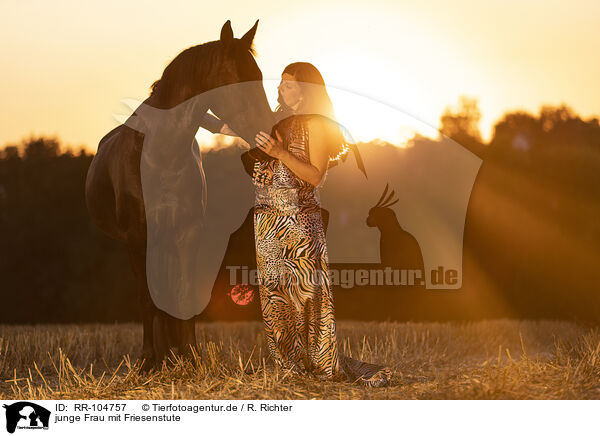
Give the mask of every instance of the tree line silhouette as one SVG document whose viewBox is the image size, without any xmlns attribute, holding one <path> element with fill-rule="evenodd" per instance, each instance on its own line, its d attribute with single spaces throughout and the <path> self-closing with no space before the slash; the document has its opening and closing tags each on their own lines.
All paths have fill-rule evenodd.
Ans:
<svg viewBox="0 0 600 436">
<path fill-rule="evenodd" d="M 596 273 L 600 268 L 600 128 L 598 117 L 584 120 L 566 105 L 542 106 L 537 116 L 521 110 L 507 113 L 495 124 L 491 141 L 484 143 L 477 127 L 481 115 L 476 100 L 462 97 L 457 110 L 447 109 L 440 118 L 440 132 L 481 157 L 483 162 L 472 192 L 465 224 L 464 252 L 477 262 L 463 271 L 463 286 L 475 292 L 486 287 L 511 310 L 499 310 L 491 300 L 488 307 L 472 305 L 469 309 L 448 314 L 453 320 L 500 316 L 600 320 L 600 301 Z M 84 202 L 85 177 L 93 155 L 82 148 L 77 152 L 63 148 L 56 137 L 31 137 L 16 144 L 7 144 L 0 152 L 0 284 L 1 288 L 0 323 L 83 322 L 141 321 L 134 280 L 124 246 L 101 233 L 90 221 Z M 217 147 L 203 155 L 208 167 L 241 168 L 237 143 L 225 148 L 219 135 Z M 426 139 L 415 137 L 414 147 Z M 428 317 L 420 313 L 414 320 Z"/>
</svg>

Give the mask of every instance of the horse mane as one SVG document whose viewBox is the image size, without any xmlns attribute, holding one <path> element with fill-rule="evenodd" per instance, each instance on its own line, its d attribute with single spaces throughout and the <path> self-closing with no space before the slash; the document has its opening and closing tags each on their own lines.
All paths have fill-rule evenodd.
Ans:
<svg viewBox="0 0 600 436">
<path fill-rule="evenodd" d="M 217 64 L 218 58 L 222 53 L 222 44 L 220 40 L 216 40 L 187 48 L 177 55 L 167 66 L 164 70 L 161 78 L 155 81 L 150 87 L 150 97 L 160 93 L 166 96 L 172 95 L 182 83 L 186 83 L 186 78 L 195 77 L 202 75 L 208 75 L 211 69 Z M 255 58 L 256 52 L 253 42 L 248 50 Z"/>
</svg>

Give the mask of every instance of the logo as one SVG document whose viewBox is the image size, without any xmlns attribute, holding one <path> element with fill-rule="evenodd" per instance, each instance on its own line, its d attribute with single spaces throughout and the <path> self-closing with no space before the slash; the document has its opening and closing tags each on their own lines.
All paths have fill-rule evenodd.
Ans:
<svg viewBox="0 0 600 436">
<path fill-rule="evenodd" d="M 348 107 L 353 107 L 361 120 L 369 107 L 368 126 L 374 132 L 386 132 L 390 129 L 416 133 L 400 147 L 373 140 L 361 146 L 360 159 L 355 152 L 356 165 L 338 165 L 327 173 L 327 182 L 321 187 L 318 196 L 328 215 L 327 254 L 334 277 L 340 266 L 354 277 L 351 286 L 368 278 L 355 265 L 375 264 L 380 271 L 375 278 L 378 284 L 386 265 L 395 270 L 418 271 L 417 284 L 423 284 L 426 289 L 462 289 L 463 236 L 469 198 L 482 160 L 466 148 L 416 118 L 393 106 L 346 90 L 329 87 L 327 92 L 338 97 Z M 260 129 L 268 134 L 278 125 L 266 115 L 263 120 L 257 109 L 233 116 L 231 108 L 259 108 L 256 96 L 265 94 L 263 85 L 276 85 L 278 80 L 257 80 L 231 84 L 200 93 L 169 109 L 162 109 L 130 99 L 122 100 L 132 111 L 130 115 L 114 115 L 128 129 L 116 129 L 103 141 L 115 149 L 132 146 L 130 128 L 144 135 L 139 166 L 147 226 L 146 277 L 151 298 L 158 308 L 179 319 L 187 319 L 203 312 L 211 300 L 211 294 L 233 231 L 239 232 L 233 239 L 250 236 L 235 255 L 244 257 L 255 243 L 254 222 L 247 214 L 259 195 L 244 171 L 243 158 L 226 174 L 194 138 L 200 124 L 206 125 L 207 108 L 215 106 L 215 114 L 209 119 L 230 119 L 232 124 L 228 126 L 250 145 L 255 143 L 254 131 Z M 247 305 L 252 295 L 244 288 L 228 288 L 229 297 L 236 305 Z M 349 129 L 335 120 L 346 143 L 357 145 Z M 312 94 L 324 93 L 319 84 L 300 82 Z M 215 102 L 223 103 L 235 97 L 226 110 Z M 367 180 L 361 170 L 361 166 L 369 175 Z M 311 114 L 303 109 L 299 114 Z"/>
<path fill-rule="evenodd" d="M 16 429 L 42 429 L 47 430 L 49 425 L 50 416 L 51 412 L 45 408 L 34 403 L 25 401 L 21 401 L 8 405 L 4 404 L 3 406 L 6 410 L 6 428 L 9 433 L 14 433 Z"/>
</svg>

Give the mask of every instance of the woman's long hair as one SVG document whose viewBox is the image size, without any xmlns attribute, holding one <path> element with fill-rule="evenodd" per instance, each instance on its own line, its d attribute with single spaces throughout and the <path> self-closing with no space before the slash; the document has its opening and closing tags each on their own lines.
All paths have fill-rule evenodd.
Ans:
<svg viewBox="0 0 600 436">
<path fill-rule="evenodd" d="M 330 167 L 336 164 L 339 157 L 345 160 L 346 154 L 350 148 L 346 145 L 346 141 L 337 121 L 332 103 L 327 91 L 322 75 L 315 66 L 307 62 L 295 62 L 286 66 L 282 74 L 286 73 L 292 75 L 299 85 L 302 91 L 303 99 L 296 111 L 297 114 L 305 114 L 309 115 L 316 114 L 326 117 L 329 122 L 325 123 L 327 127 L 327 135 L 329 147 Z M 277 100 L 279 104 L 275 111 L 276 120 L 280 121 L 294 114 L 294 112 L 290 107 L 286 105 L 280 92 Z"/>
</svg>

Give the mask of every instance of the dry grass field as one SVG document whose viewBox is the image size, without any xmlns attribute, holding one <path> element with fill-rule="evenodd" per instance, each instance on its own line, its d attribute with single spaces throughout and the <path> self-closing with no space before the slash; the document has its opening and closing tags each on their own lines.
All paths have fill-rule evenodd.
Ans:
<svg viewBox="0 0 600 436">
<path fill-rule="evenodd" d="M 262 323 L 198 323 L 197 330 L 200 353 L 193 359 L 173 358 L 159 370 L 140 375 L 137 357 L 141 347 L 142 329 L 140 324 L 0 326 L 0 398 L 5 399 L 600 399 L 600 334 L 597 328 L 564 321 L 522 321 L 502 319 L 463 323 L 338 322 L 338 333 L 342 350 L 354 357 L 392 366 L 395 372 L 392 385 L 385 388 L 367 388 L 353 384 L 302 379 L 278 370 L 267 359 Z"/>
</svg>

